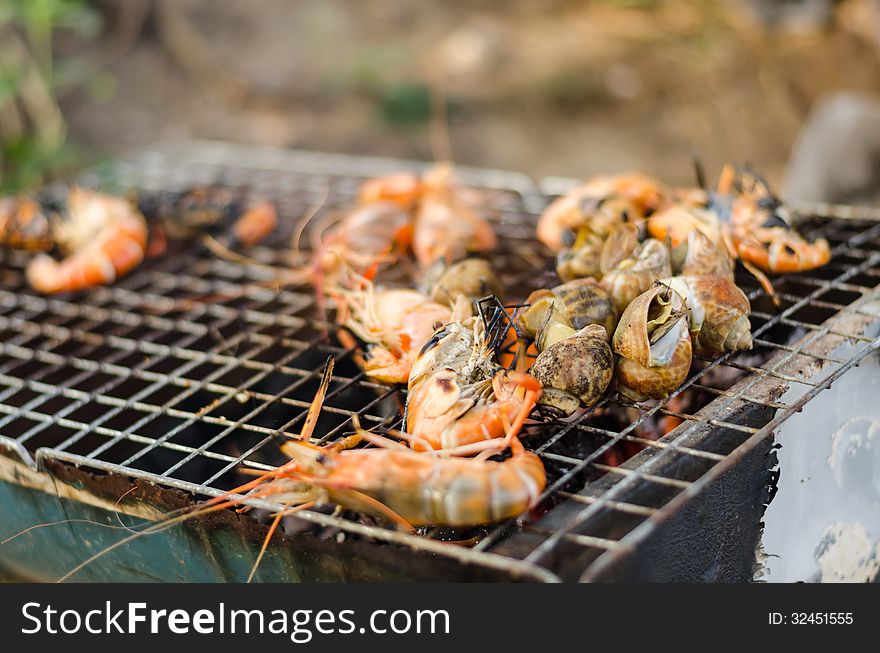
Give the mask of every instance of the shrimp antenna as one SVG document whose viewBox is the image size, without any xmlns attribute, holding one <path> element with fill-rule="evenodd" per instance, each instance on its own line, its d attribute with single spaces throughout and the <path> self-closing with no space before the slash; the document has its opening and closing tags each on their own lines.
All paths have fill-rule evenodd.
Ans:
<svg viewBox="0 0 880 653">
<path fill-rule="evenodd" d="M 520 339 L 524 336 L 513 317 L 513 315 L 509 312 L 512 308 L 514 312 L 523 307 L 529 306 L 529 304 L 522 303 L 518 304 L 508 305 L 503 304 L 497 296 L 493 298 L 500 311 L 500 315 L 509 325 Z"/>
<path fill-rule="evenodd" d="M 489 345 L 489 349 L 495 350 L 495 330 L 498 322 L 497 307 L 492 306 L 491 317 L 487 319 L 487 304 L 493 304 L 493 297 L 489 296 L 476 301 L 475 299 L 474 304 L 480 316 Z"/>
<path fill-rule="evenodd" d="M 511 321 L 510 323 L 519 338 L 523 336 L 515 319 L 520 309 L 530 307 L 531 303 L 519 303 L 517 304 L 509 304 L 504 306 L 505 311 L 511 311 L 509 313 Z"/>
<path fill-rule="evenodd" d="M 520 339 L 523 335 L 516 323 L 508 312 L 506 307 L 496 295 L 490 295 L 474 302 L 482 320 L 487 333 L 489 336 L 491 349 L 497 349 L 501 344 L 507 332 L 506 324 L 512 327 Z M 486 308 L 491 305 L 491 317 L 487 321 L 486 314 Z"/>
<path fill-rule="evenodd" d="M 319 387 L 311 404 L 299 438 L 301 440 L 309 440 L 313 432 L 322 408 L 331 379 L 335 363 L 335 360 L 331 354 L 326 362 Z"/>
<path fill-rule="evenodd" d="M 473 301 L 473 305 L 479 316 L 483 324 L 484 328 L 488 331 L 488 324 L 484 310 L 483 304 L 487 302 L 490 298 L 487 297 Z"/>
<path fill-rule="evenodd" d="M 321 210 L 326 203 L 330 195 L 330 186 L 326 185 L 318 202 L 309 207 L 303 215 L 298 221 L 295 226 L 294 232 L 291 238 L 291 248 L 297 261 L 301 258 L 301 242 L 304 231 L 309 224 Z"/>
<path fill-rule="evenodd" d="M 332 374 L 335 364 L 335 360 L 331 354 L 328 358 L 323 371 L 321 381 L 310 406 L 303 426 L 299 436 L 290 436 L 280 431 L 273 432 L 272 436 L 279 445 L 283 444 L 290 440 L 306 441 L 310 439 L 315 427 L 326 396 L 326 393 L 332 378 Z"/>
<path fill-rule="evenodd" d="M 771 187 L 766 178 L 752 167 L 750 163 L 747 163 L 742 166 L 737 166 L 736 169 L 741 178 L 750 177 L 753 181 L 753 185 L 759 185 L 763 187 L 763 191 L 767 196 L 774 197 Z M 740 183 L 742 190 L 742 179 Z"/>
<path fill-rule="evenodd" d="M 703 190 L 707 189 L 705 170 L 702 162 L 697 155 L 693 155 L 692 160 L 696 181 L 699 188 Z"/>
<path fill-rule="evenodd" d="M 480 317 L 487 334 L 492 333 L 497 325 L 499 317 L 498 315 L 497 298 L 491 295 L 474 301 L 474 305 Z M 487 312 L 490 312 L 491 316 L 487 318 Z"/>
</svg>

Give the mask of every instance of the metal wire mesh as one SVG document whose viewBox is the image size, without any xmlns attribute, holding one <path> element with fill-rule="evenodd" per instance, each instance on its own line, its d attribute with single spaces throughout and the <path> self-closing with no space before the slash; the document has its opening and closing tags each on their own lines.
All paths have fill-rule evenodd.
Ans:
<svg viewBox="0 0 880 653">
<path fill-rule="evenodd" d="M 287 228 L 250 253 L 254 263 L 223 260 L 189 243 L 175 243 L 166 255 L 151 259 L 117 284 L 80 294 L 47 298 L 30 293 L 22 274 L 26 256 L 5 250 L 0 258 L 0 433 L 23 456 L 57 460 L 147 480 L 202 495 L 215 496 L 242 482 L 241 467 L 268 470 L 282 462 L 273 433 L 298 433 L 328 355 L 337 360 L 331 386 L 316 432 L 327 443 L 350 430 L 355 412 L 366 427 L 399 422 L 402 391 L 369 381 L 334 337 L 335 325 L 321 319 L 310 287 L 277 284 L 290 265 L 289 237 L 293 222 L 313 206 L 329 212 L 349 204 L 361 179 L 413 165 L 383 160 L 246 148 L 214 143 L 189 143 L 141 153 L 121 162 L 107 176 L 84 179 L 85 183 L 157 191 L 221 182 L 245 196 L 264 196 L 276 201 Z M 880 318 L 880 224 L 813 218 L 804 223 L 803 232 L 828 238 L 835 252 L 831 264 L 815 272 L 784 277 L 776 283 L 783 306 L 776 311 L 758 285 L 747 278 L 739 280 L 753 304 L 754 350 L 697 362 L 687 382 L 667 400 L 638 405 L 609 399 L 574 421 L 552 425 L 524 442 L 544 460 L 549 482 L 538 510 L 517 520 L 461 534 L 434 528 L 412 536 L 353 514 L 304 511 L 298 516 L 319 528 L 331 526 L 353 536 L 365 536 L 547 581 L 562 576 L 551 553 L 563 544 L 585 550 L 583 579 L 590 580 L 729 469 L 786 418 L 880 345 L 864 328 Z M 467 182 L 485 190 L 502 244 L 492 259 L 512 300 L 554 280 L 545 253 L 532 237 L 535 217 L 548 199 L 526 177 L 493 171 L 463 170 Z M 444 538 L 475 537 L 473 547 L 446 544 Z M 845 341 L 856 348 L 845 358 L 835 357 L 835 348 Z M 768 417 L 760 424 L 745 407 L 759 407 Z M 780 400 L 784 388 L 802 388 L 794 399 Z"/>
</svg>

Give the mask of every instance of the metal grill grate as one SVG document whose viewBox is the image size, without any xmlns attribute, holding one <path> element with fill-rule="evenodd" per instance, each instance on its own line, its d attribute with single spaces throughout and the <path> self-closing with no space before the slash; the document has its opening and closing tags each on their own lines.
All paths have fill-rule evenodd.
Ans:
<svg viewBox="0 0 880 653">
<path fill-rule="evenodd" d="M 273 288 L 271 283 L 289 264 L 289 230 L 294 220 L 327 197 L 323 212 L 347 205 L 362 179 L 413 165 L 390 161 L 250 148 L 214 143 L 191 143 L 145 152 L 117 164 L 108 178 L 86 178 L 85 183 L 175 191 L 195 184 L 218 183 L 275 200 L 288 227 L 251 254 L 260 264 L 235 263 L 213 257 L 189 244 L 178 244 L 113 286 L 74 296 L 40 297 L 28 291 L 22 272 L 27 257 L 14 251 L 0 253 L 0 441 L 29 463 L 53 460 L 145 480 L 212 497 L 242 482 L 240 466 L 267 470 L 282 462 L 272 434 L 298 432 L 328 354 L 337 359 L 333 382 L 316 433 L 329 442 L 349 430 L 355 411 L 367 427 L 398 422 L 401 391 L 368 381 L 332 335 L 335 326 L 320 321 L 309 287 Z M 537 580 L 572 578 L 595 579 L 771 435 L 776 426 L 880 345 L 865 329 L 880 320 L 880 224 L 811 217 L 802 230 L 828 238 L 834 249 L 833 261 L 822 270 L 778 279 L 783 308 L 776 312 L 758 286 L 746 277 L 740 280 L 753 305 L 754 350 L 699 362 L 683 387 L 668 399 L 648 406 L 607 401 L 571 423 L 557 424 L 524 442 L 546 462 L 549 483 L 539 510 L 523 519 L 465 534 L 477 539 L 471 548 L 442 542 L 451 534 L 436 529 L 417 535 L 404 534 L 354 515 L 303 511 L 300 519 L 356 536 L 394 543 Z M 512 300 L 553 279 L 535 274 L 535 268 L 552 269 L 532 235 L 535 217 L 548 200 L 527 178 L 516 174 L 464 169 L 467 183 L 486 189 L 502 243 L 494 260 Z M 658 440 L 651 434 L 660 419 L 673 417 L 682 423 Z M 843 343 L 851 347 L 845 358 L 834 355 Z"/>
</svg>

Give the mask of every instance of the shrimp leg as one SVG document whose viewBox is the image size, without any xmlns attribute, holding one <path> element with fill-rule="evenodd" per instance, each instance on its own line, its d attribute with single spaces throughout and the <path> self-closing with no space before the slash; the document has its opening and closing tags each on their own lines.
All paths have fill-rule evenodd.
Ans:
<svg viewBox="0 0 880 653">
<path fill-rule="evenodd" d="M 264 556 L 269 544 L 283 517 L 288 516 L 296 512 L 314 507 L 317 502 L 313 501 L 291 507 L 288 503 L 285 508 L 276 514 L 264 539 L 258 555 L 251 569 L 247 578 L 246 583 L 251 583 Z"/>
</svg>

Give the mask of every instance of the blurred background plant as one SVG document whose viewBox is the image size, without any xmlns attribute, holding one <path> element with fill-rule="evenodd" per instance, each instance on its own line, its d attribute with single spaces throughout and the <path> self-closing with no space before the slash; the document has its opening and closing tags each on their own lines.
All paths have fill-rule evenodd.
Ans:
<svg viewBox="0 0 880 653">
<path fill-rule="evenodd" d="M 711 171 L 727 160 L 752 163 L 778 184 L 793 144 L 815 101 L 843 89 L 880 95 L 880 0 L 450 0 L 416 3 L 399 0 L 250 0 L 241 3 L 210 0 L 0 0 L 0 183 L 5 189 L 34 185 L 100 159 L 160 140 L 211 138 L 273 146 L 427 159 L 452 153 L 457 163 L 513 169 L 536 175 L 576 176 L 641 169 L 672 183 L 691 183 L 691 156 L 698 153 Z M 436 137 L 437 122 L 449 123 L 448 145 Z"/>
<path fill-rule="evenodd" d="M 7 191 L 35 185 L 51 174 L 61 172 L 75 163 L 77 157 L 67 144 L 68 128 L 58 102 L 58 96 L 88 78 L 87 64 L 76 55 L 61 59 L 55 57 L 56 40 L 62 32 L 78 39 L 92 39 L 100 33 L 102 23 L 100 14 L 84 0 L 0 0 L 0 189 Z"/>
</svg>

